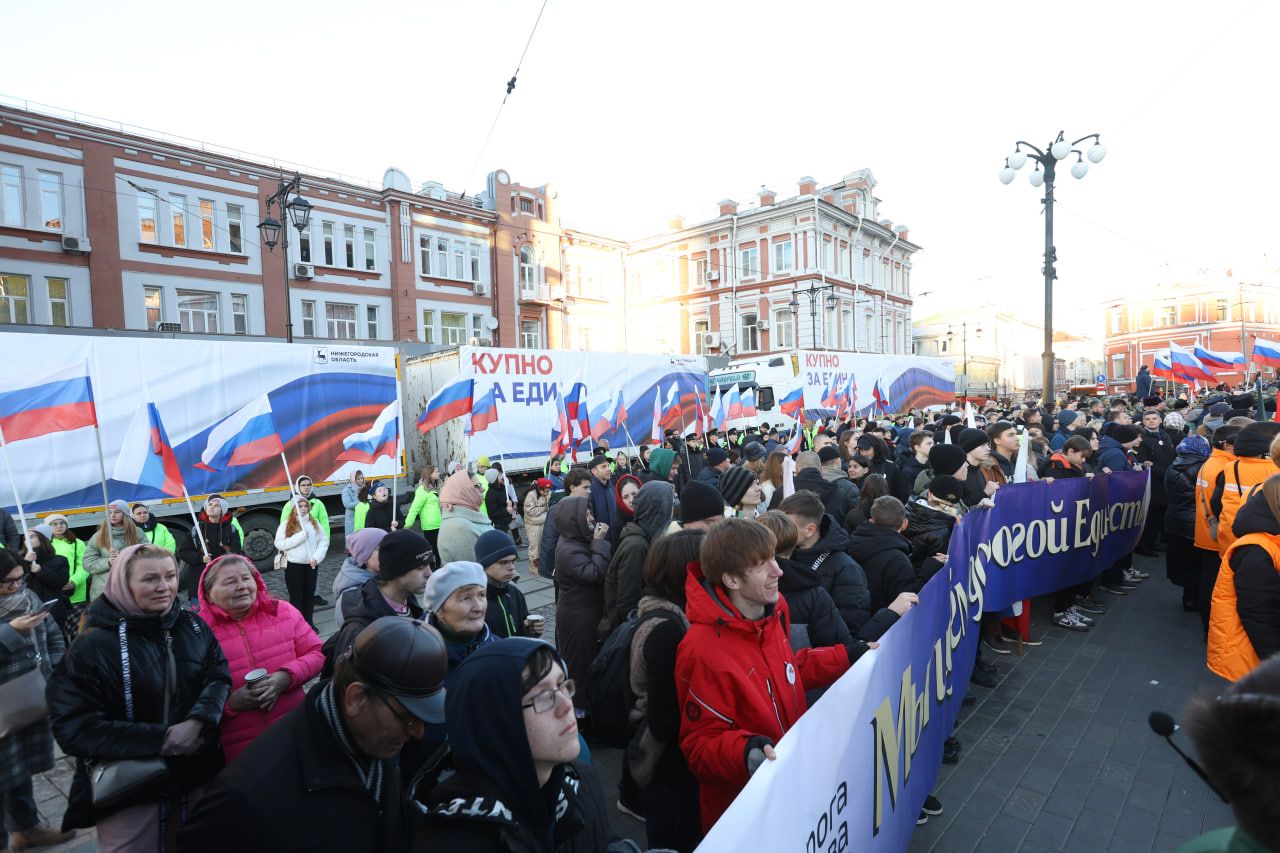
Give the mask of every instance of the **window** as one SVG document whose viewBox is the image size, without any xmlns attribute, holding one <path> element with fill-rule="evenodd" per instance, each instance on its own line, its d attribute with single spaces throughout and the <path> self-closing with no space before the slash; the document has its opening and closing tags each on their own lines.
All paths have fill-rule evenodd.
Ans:
<svg viewBox="0 0 1280 853">
<path fill-rule="evenodd" d="M 826 272 L 832 272 L 832 241 L 823 239 L 822 243 L 821 254 L 821 269 Z"/>
<path fill-rule="evenodd" d="M 533 214 L 533 201 L 526 198 L 521 198 L 519 202 L 520 212 L 527 214 Z"/>
<path fill-rule="evenodd" d="M 1160 310 L 1159 326 L 1173 326 L 1177 324 L 1177 306 L 1163 306 Z"/>
<path fill-rule="evenodd" d="M 61 174 L 40 170 L 39 175 L 42 220 L 44 229 L 60 231 L 63 227 Z"/>
<path fill-rule="evenodd" d="M 435 328 L 435 314 L 434 310 L 428 309 L 423 309 L 422 314 L 422 339 L 424 343 L 433 344 L 436 342 Z"/>
<path fill-rule="evenodd" d="M 754 277 L 759 274 L 759 252 L 758 247 L 753 247 L 740 250 L 739 278 L 744 278 Z"/>
<path fill-rule="evenodd" d="M 171 215 L 171 233 L 173 246 L 186 247 L 186 223 L 185 196 L 171 194 L 169 200 Z"/>
<path fill-rule="evenodd" d="M 771 341 L 773 349 L 789 349 L 795 346 L 794 314 L 790 308 L 774 309 L 771 330 Z"/>
<path fill-rule="evenodd" d="M 202 248 L 206 250 L 215 250 L 214 225 L 214 201 L 206 199 L 199 199 L 199 215 L 201 223 L 201 230 Z"/>
<path fill-rule="evenodd" d="M 64 327 L 69 326 L 70 310 L 69 311 L 68 278 L 46 278 L 47 290 L 50 308 L 50 325 Z"/>
<path fill-rule="evenodd" d="M 480 314 L 471 315 L 471 336 L 478 339 L 482 337 L 482 318 Z"/>
<path fill-rule="evenodd" d="M 239 335 L 243 335 L 248 333 L 247 324 L 248 302 L 247 295 L 241 294 L 231 294 L 231 300 L 232 322 L 232 333 Z"/>
<path fill-rule="evenodd" d="M 1113 354 L 1111 357 L 1112 366 L 1111 367 L 1111 378 L 1115 379 L 1126 377 L 1126 358 L 1124 354 Z"/>
<path fill-rule="evenodd" d="M 149 191 L 140 191 L 137 198 L 140 235 L 139 240 L 144 243 L 156 244 L 158 242 L 156 208 L 156 199 Z"/>
<path fill-rule="evenodd" d="M 301 304 L 302 308 L 302 333 L 304 337 L 315 337 L 315 328 L 316 304 L 314 300 L 303 300 Z"/>
<path fill-rule="evenodd" d="M 939 353 L 945 354 L 949 352 L 949 340 L 945 338 L 938 339 L 939 349 Z"/>
<path fill-rule="evenodd" d="M 440 277 L 448 277 L 448 242 L 446 239 L 437 237 L 436 240 L 436 275 Z"/>
<path fill-rule="evenodd" d="M 456 240 L 453 244 L 454 272 L 453 278 L 460 280 L 466 280 L 465 270 L 464 245 Z"/>
<path fill-rule="evenodd" d="M 1121 309 L 1116 308 L 1111 313 L 1111 334 L 1120 334 L 1122 331 L 1122 314 Z"/>
<path fill-rule="evenodd" d="M 374 271 L 376 267 L 376 254 L 375 233 L 373 229 L 366 228 L 363 232 L 364 240 L 364 247 L 365 269 L 368 271 Z"/>
<path fill-rule="evenodd" d="M 699 288 L 704 287 L 708 284 L 707 280 L 708 262 L 706 258 L 694 260 L 694 286 Z"/>
<path fill-rule="evenodd" d="M 710 331 L 710 324 L 709 320 L 695 320 L 693 324 L 694 352 L 699 355 L 704 355 L 708 354 L 710 349 L 706 344 L 705 337 Z"/>
<path fill-rule="evenodd" d="M 534 254 L 531 246 L 525 245 L 520 250 L 519 259 L 520 285 L 523 293 L 532 293 L 536 286 L 536 278 L 534 264 Z"/>
<path fill-rule="evenodd" d="M 367 339 L 377 339 L 379 336 L 379 326 L 378 307 L 370 305 L 366 307 Z"/>
<path fill-rule="evenodd" d="M 322 227 L 322 231 L 324 255 L 324 265 L 329 266 L 334 266 L 334 227 L 332 222 L 325 222 Z"/>
<path fill-rule="evenodd" d="M 860 247 L 855 246 L 852 248 L 853 256 L 853 262 L 855 278 L 858 282 L 866 282 L 866 256 Z"/>
<path fill-rule="evenodd" d="M 219 333 L 218 299 L 217 294 L 203 292 L 178 290 L 177 295 L 179 321 L 183 332 L 196 333 L 215 334 Z"/>
<path fill-rule="evenodd" d="M 310 224 L 308 228 L 299 232 L 298 241 L 299 261 L 306 263 L 310 263 L 312 259 L 311 244 L 311 235 Z"/>
<path fill-rule="evenodd" d="M 853 320 L 853 313 L 851 309 L 846 308 L 841 310 L 841 318 L 840 335 L 842 339 L 842 346 L 851 346 L 854 331 Z"/>
<path fill-rule="evenodd" d="M 537 321 L 522 321 L 520 325 L 521 339 L 521 347 L 528 349 L 537 349 L 541 348 L 541 324 Z"/>
<path fill-rule="evenodd" d="M 243 208 L 239 205 L 227 204 L 228 252 L 241 254 L 244 252 L 243 245 Z M 306 235 L 304 231 L 300 236 L 300 241 L 306 241 Z"/>
<path fill-rule="evenodd" d="M 144 307 L 148 330 L 155 331 L 163 320 L 163 294 L 160 287 L 144 287 Z"/>
<path fill-rule="evenodd" d="M 776 274 L 791 271 L 794 265 L 794 257 L 792 240 L 787 240 L 774 242 L 773 247 L 773 268 L 772 272 Z M 744 276 L 748 274 L 744 272 Z"/>
<path fill-rule="evenodd" d="M 461 313 L 441 312 L 441 326 L 442 338 L 441 343 L 447 346 L 466 344 L 468 339 L 467 326 L 467 316 Z"/>
<path fill-rule="evenodd" d="M 758 316 L 754 311 L 740 315 L 740 328 L 739 347 L 741 352 L 752 352 L 760 350 L 759 339 Z"/>
<path fill-rule="evenodd" d="M 325 303 L 328 337 L 332 339 L 354 339 L 356 335 L 356 306 L 347 304 L 331 303 Z"/>
<path fill-rule="evenodd" d="M 0 186 L 2 190 L 0 197 L 0 211 L 3 215 L 2 221 L 4 225 L 9 226 L 22 227 L 24 223 L 23 200 L 22 169 L 17 166 L 5 164 L 0 167 Z"/>
<path fill-rule="evenodd" d="M 470 276 L 471 281 L 476 282 L 480 282 L 481 278 L 480 269 L 480 246 L 473 244 L 469 248 Z"/>
<path fill-rule="evenodd" d="M 29 282 L 26 276 L 7 274 L 0 274 L 0 324 L 25 324 L 29 322 Z"/>
<path fill-rule="evenodd" d="M 347 224 L 344 228 L 344 250 L 345 266 L 350 269 L 355 269 L 355 227 Z"/>
<path fill-rule="evenodd" d="M 1229 300 L 1225 299 L 1218 299 L 1216 302 L 1216 321 L 1225 321 L 1229 319 Z"/>
<path fill-rule="evenodd" d="M 425 276 L 432 276 L 431 265 L 430 238 L 425 236 L 420 236 L 419 240 L 419 244 L 421 260 L 421 274 Z"/>
</svg>

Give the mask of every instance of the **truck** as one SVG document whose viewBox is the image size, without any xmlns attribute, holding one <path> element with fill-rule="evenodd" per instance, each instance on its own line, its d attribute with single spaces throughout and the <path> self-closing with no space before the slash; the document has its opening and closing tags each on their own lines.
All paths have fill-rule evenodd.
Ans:
<svg viewBox="0 0 1280 853">
<path fill-rule="evenodd" d="M 192 525 L 186 497 L 116 476 L 123 453 L 143 458 L 152 451 L 146 430 L 138 434 L 139 413 L 152 404 L 176 458 L 180 480 L 198 512 L 204 495 L 220 493 L 244 529 L 244 552 L 262 569 L 271 569 L 275 534 L 290 488 L 287 474 L 311 477 L 334 525 L 341 529 L 344 513 L 339 494 L 353 472 L 360 470 L 368 477 L 399 478 L 404 468 L 395 447 L 370 445 L 372 431 L 399 411 L 397 388 L 399 352 L 391 347 L 109 336 L 0 333 L 0 362 L 8 367 L 0 382 L 0 419 L 27 408 L 21 433 L 8 436 L 4 445 L 7 487 L 0 489 L 0 503 L 16 518 L 19 501 L 28 525 L 53 512 L 62 513 L 83 538 L 102 521 L 105 498 L 145 503 L 168 527 L 185 533 Z M 284 450 L 242 465 L 216 460 L 217 428 L 265 411 Z M 70 376 L 87 383 L 93 425 L 55 431 L 38 389 Z"/>
<path fill-rule="evenodd" d="M 427 464 L 446 470 L 450 462 L 485 458 L 502 463 L 505 472 L 523 479 L 542 474 L 550 458 L 553 435 L 558 429 L 561 396 L 576 397 L 585 409 L 593 436 L 577 441 L 579 453 L 591 453 L 598 442 L 606 442 L 611 451 L 624 449 L 634 453 L 641 444 L 653 442 L 655 421 L 662 428 L 690 429 L 705 407 L 706 363 L 702 356 L 478 347 L 466 345 L 408 359 L 404 362 L 404 409 L 414 414 L 412 425 L 436 391 L 459 378 L 473 380 L 472 393 L 476 399 L 492 393 L 498 420 L 473 434 L 468 417 L 456 418 L 424 435 L 407 425 L 404 438 L 411 472 L 420 472 Z"/>
<path fill-rule="evenodd" d="M 798 388 L 802 389 L 803 409 L 807 419 L 827 418 L 834 414 L 834 407 L 822 401 L 832 387 L 846 388 L 852 378 L 855 389 L 853 407 L 860 416 L 899 412 L 953 404 L 955 400 L 955 362 L 949 358 L 818 350 L 796 350 L 759 358 L 746 357 L 733 362 L 727 367 L 711 371 L 708 380 L 708 394 L 724 396 L 735 386 L 741 391 L 750 388 L 755 391 L 757 416 L 726 421 L 726 427 L 768 424 L 789 429 L 795 421 L 780 411 L 780 400 Z"/>
</svg>

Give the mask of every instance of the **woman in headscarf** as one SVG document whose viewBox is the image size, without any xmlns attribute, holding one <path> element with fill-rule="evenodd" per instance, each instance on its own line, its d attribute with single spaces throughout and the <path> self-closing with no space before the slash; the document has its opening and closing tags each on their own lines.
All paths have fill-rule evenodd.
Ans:
<svg viewBox="0 0 1280 853">
<path fill-rule="evenodd" d="M 64 828 L 97 826 L 99 849 L 106 853 L 175 850 L 177 830 L 202 794 L 206 785 L 225 765 L 217 733 L 230 688 L 227 661 L 212 630 L 198 616 L 179 607 L 176 563 L 171 553 L 148 543 L 124 548 L 113 563 L 102 592 L 90 605 L 86 628 L 50 678 L 47 695 L 53 732 L 62 751 L 79 759 L 63 824 Z M 147 781 L 131 796 L 117 803 L 95 804 L 89 768 L 96 762 L 152 759 L 162 757 L 168 773 Z"/>
<path fill-rule="evenodd" d="M 345 620 L 342 603 L 342 594 L 348 589 L 362 585 L 378 575 L 379 562 L 377 549 L 387 532 L 378 528 L 365 528 L 351 534 L 344 542 L 348 556 L 340 568 L 333 582 L 332 588 L 335 604 L 335 616 L 336 626 L 340 628 Z"/>
<path fill-rule="evenodd" d="M 622 528 L 618 546 L 614 549 L 605 575 L 603 596 L 604 612 L 596 637 L 602 642 L 625 620 L 638 604 L 644 589 L 642 572 L 645 559 L 652 544 L 665 530 L 672 518 L 674 493 L 669 484 L 655 481 L 644 485 L 633 498 L 633 516 Z"/>
<path fill-rule="evenodd" d="M 540 551 L 544 526 L 547 518 L 552 482 L 549 478 L 539 478 L 531 489 L 527 491 L 523 500 L 523 514 L 525 527 L 529 537 L 528 550 L 531 573 L 537 576 L 540 566 Z"/>
<path fill-rule="evenodd" d="M 1164 485 L 1168 502 L 1164 525 L 1167 543 L 1166 568 L 1169 581 L 1182 588 L 1182 606 L 1185 611 L 1198 611 L 1200 578 L 1210 562 L 1219 562 L 1218 552 L 1195 547 L 1193 536 L 1196 510 L 1195 490 L 1199 472 L 1211 453 L 1209 442 L 1199 435 L 1191 435 L 1181 439 L 1176 448 L 1177 455 L 1165 472 Z"/>
<path fill-rule="evenodd" d="M 89 583 L 89 600 L 96 598 L 105 587 L 108 574 L 120 552 L 126 548 L 141 543 L 142 537 L 129 513 L 128 504 L 122 500 L 115 500 L 107 508 L 107 516 L 87 545 L 84 554 L 84 567 L 90 576 Z"/>
<path fill-rule="evenodd" d="M 351 474 L 348 483 L 344 485 L 341 497 L 344 508 L 344 536 L 350 536 L 355 530 L 355 517 L 356 509 L 361 501 L 360 495 L 365 483 L 365 477 L 363 471 L 358 470 Z"/>
<path fill-rule="evenodd" d="M 555 525 L 559 535 L 556 547 L 555 565 L 559 594 L 556 605 L 556 640 L 558 649 L 568 664 L 570 674 L 584 678 L 598 648 L 596 633 L 604 610 L 604 580 L 612 552 L 606 524 L 597 521 L 592 514 L 589 497 L 574 496 L 561 500 L 555 510 Z M 574 700 L 580 717 L 587 714 L 585 693 Z"/>
<path fill-rule="evenodd" d="M 634 503 L 636 495 L 643 484 L 639 477 L 625 473 L 615 479 L 614 488 L 614 499 L 617 510 L 609 531 L 609 540 L 612 548 L 616 551 L 623 527 L 634 518 Z"/>
<path fill-rule="evenodd" d="M 53 738 L 47 716 L 0 738 L 0 850 L 23 849 L 68 841 L 75 832 L 61 833 L 40 823 L 32 777 L 53 768 Z M 41 597 L 30 589 L 26 569 L 6 550 L 0 548 L 0 692 L 10 683 L 38 669 L 46 681 L 65 653 L 63 637 L 51 615 L 41 610 Z"/>
<path fill-rule="evenodd" d="M 463 467 L 448 477 L 441 489 L 440 500 L 442 510 L 438 554 L 441 563 L 474 560 L 475 542 L 484 531 L 494 527 L 481 507 L 482 497 L 476 482 Z"/>
</svg>

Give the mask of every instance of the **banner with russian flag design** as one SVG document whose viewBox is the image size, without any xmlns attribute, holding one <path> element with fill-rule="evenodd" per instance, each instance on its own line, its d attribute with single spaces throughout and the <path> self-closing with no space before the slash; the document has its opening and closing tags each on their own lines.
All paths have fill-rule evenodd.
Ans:
<svg viewBox="0 0 1280 853">
<path fill-rule="evenodd" d="M 8 362 L 9 372 L 5 380 L 0 380 L 0 426 L 6 442 L 11 443 L 54 432 L 70 431 L 95 426 L 97 421 L 91 382 L 85 361 L 35 378 L 15 368 L 24 361 Z"/>
<path fill-rule="evenodd" d="M 149 402 L 139 408 L 129 426 L 112 477 L 116 480 L 156 490 L 169 497 L 176 497 L 183 494 L 184 488 L 182 473 L 155 403 Z"/>
<path fill-rule="evenodd" d="M 368 465 L 383 457 L 395 457 L 399 446 L 399 403 L 393 400 L 378 415 L 370 429 L 352 434 L 343 439 L 344 451 L 336 458 L 340 461 L 350 461 Z"/>
<path fill-rule="evenodd" d="M 215 426 L 208 436 L 208 443 L 195 467 L 208 471 L 217 471 L 232 467 L 251 465 L 276 456 L 283 452 L 283 444 L 276 426 L 269 398 L 264 394 L 256 398 Z M 350 447 L 346 443 L 348 439 L 344 439 L 344 447 Z"/>
</svg>

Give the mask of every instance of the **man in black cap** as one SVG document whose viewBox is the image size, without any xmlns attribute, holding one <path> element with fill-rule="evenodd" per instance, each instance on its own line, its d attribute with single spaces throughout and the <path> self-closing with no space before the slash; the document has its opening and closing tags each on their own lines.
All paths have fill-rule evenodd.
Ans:
<svg viewBox="0 0 1280 853">
<path fill-rule="evenodd" d="M 443 684 L 448 665 L 445 642 L 437 630 L 417 620 L 381 618 L 360 632 L 351 651 L 339 660 L 333 679 L 313 686 L 305 700 L 252 743 L 209 787 L 180 833 L 177 849 L 185 851 L 280 850 L 405 851 L 410 841 L 402 803 L 399 752 L 412 739 L 421 739 L 427 723 L 444 724 L 445 692 Z"/>
<path fill-rule="evenodd" d="M 715 488 L 718 483 L 720 475 L 729 467 L 731 463 L 725 450 L 718 447 L 713 447 L 706 450 L 705 455 L 705 463 L 694 479 Z"/>
<path fill-rule="evenodd" d="M 928 453 L 928 466 L 917 476 L 912 489 L 912 495 L 924 496 L 932 480 L 940 476 L 950 476 L 962 481 L 968 475 L 967 454 L 959 445 L 935 443 Z"/>
<path fill-rule="evenodd" d="M 679 519 L 681 527 L 693 529 L 707 529 L 725 520 L 725 502 L 718 489 L 700 481 L 695 480 L 687 484 L 679 494 Z"/>
<path fill-rule="evenodd" d="M 977 428 L 965 428 L 960 432 L 957 443 L 966 454 L 967 470 L 964 486 L 964 503 L 971 507 L 975 506 L 984 498 L 993 495 L 999 487 L 999 483 L 987 480 L 981 469 L 982 464 L 989 459 L 992 451 L 990 440 L 985 431 Z"/>
<path fill-rule="evenodd" d="M 377 548 L 379 564 L 377 576 L 343 593 L 341 608 L 344 618 L 343 625 L 336 637 L 330 659 L 335 660 L 350 648 L 363 628 L 378 619 L 387 616 L 402 616 L 414 619 L 424 619 L 424 612 L 419 600 L 433 567 L 434 552 L 425 537 L 416 531 L 404 529 L 392 532 L 382 539 Z"/>
</svg>

